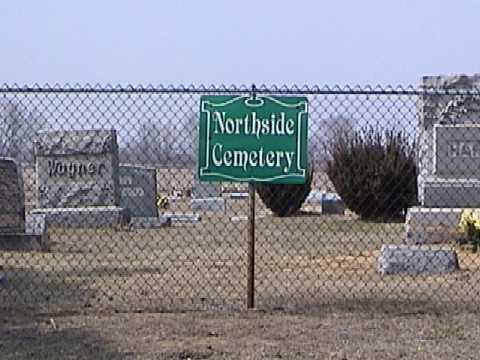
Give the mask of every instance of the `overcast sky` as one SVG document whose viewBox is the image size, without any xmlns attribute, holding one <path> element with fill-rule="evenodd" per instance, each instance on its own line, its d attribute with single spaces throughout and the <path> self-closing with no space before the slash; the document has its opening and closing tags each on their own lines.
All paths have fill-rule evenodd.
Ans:
<svg viewBox="0 0 480 360">
<path fill-rule="evenodd" d="M 0 8 L 0 83 L 31 85 L 35 83 L 80 83 L 164 85 L 215 84 L 306 84 L 313 85 L 418 84 L 422 75 L 480 72 L 480 54 L 479 37 L 480 1 L 476 0 L 352 0 L 348 1 L 296 0 L 244 0 L 238 1 L 188 0 L 101 0 L 67 1 L 63 0 L 15 1 L 1 0 Z"/>
</svg>

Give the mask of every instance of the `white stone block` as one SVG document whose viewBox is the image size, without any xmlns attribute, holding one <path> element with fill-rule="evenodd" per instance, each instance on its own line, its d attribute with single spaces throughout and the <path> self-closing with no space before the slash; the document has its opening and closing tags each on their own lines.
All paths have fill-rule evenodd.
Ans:
<svg viewBox="0 0 480 360">
<path fill-rule="evenodd" d="M 418 246 L 396 245 L 383 245 L 379 256 L 377 260 L 377 271 L 383 275 L 395 275 L 399 274 L 408 275 L 429 275 L 447 273 L 455 271 L 459 269 L 457 254 L 454 250 L 428 249 L 423 249 Z"/>
</svg>

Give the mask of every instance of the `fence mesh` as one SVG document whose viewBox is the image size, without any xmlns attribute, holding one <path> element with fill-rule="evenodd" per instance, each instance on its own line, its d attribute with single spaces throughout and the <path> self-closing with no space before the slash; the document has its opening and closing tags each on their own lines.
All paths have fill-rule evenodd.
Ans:
<svg viewBox="0 0 480 360">
<path fill-rule="evenodd" d="M 199 108 L 201 95 L 251 96 L 251 87 L 36 87 L 28 88 L 4 86 L 0 88 L 0 157 L 0 240 L 0 302 L 1 306 L 94 307 L 242 308 L 246 303 L 249 235 L 249 209 L 248 184 L 240 182 L 207 183 L 199 181 L 197 171 Z M 308 155 L 311 180 L 305 185 L 257 185 L 255 204 L 255 305 L 268 308 L 336 303 L 350 304 L 415 303 L 474 304 L 479 294 L 480 262 L 476 249 L 478 239 L 476 213 L 463 211 L 479 207 L 480 162 L 479 89 L 371 88 L 256 88 L 256 96 L 305 96 L 308 100 Z M 468 216 L 461 234 L 458 226 L 462 216 Z M 25 217 L 26 230 L 18 219 Z"/>
</svg>

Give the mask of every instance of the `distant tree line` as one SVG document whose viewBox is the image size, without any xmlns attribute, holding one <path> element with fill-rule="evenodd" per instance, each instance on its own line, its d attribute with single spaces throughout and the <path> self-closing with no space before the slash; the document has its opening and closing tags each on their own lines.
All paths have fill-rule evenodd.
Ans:
<svg viewBox="0 0 480 360">
<path fill-rule="evenodd" d="M 184 119 L 179 121 L 164 121 L 146 122 L 141 124 L 137 136 L 128 138 L 130 139 L 120 147 L 120 162 L 137 163 L 161 167 L 191 167 L 195 166 L 197 153 L 197 120 L 195 114 L 191 114 L 184 117 Z"/>
<path fill-rule="evenodd" d="M 119 143 L 120 163 L 134 163 L 159 167 L 195 168 L 198 149 L 198 114 L 191 112 L 182 116 L 178 116 L 168 119 L 156 119 L 146 120 L 138 124 L 130 134 L 125 134 L 126 128 L 122 128 L 120 124 L 112 124 L 124 137 Z M 0 156 L 12 157 L 18 161 L 30 163 L 34 162 L 33 139 L 39 131 L 57 128 L 56 124 L 44 118 L 36 108 L 28 108 L 22 104 L 9 99 L 0 100 Z M 310 162 L 319 170 L 324 170 L 326 162 L 329 158 L 325 149 L 329 140 L 334 138 L 336 133 L 345 132 L 350 132 L 355 129 L 355 125 L 351 118 L 343 116 L 333 116 L 328 120 L 310 119 L 308 144 Z M 72 127 L 76 124 L 67 124 Z"/>
</svg>

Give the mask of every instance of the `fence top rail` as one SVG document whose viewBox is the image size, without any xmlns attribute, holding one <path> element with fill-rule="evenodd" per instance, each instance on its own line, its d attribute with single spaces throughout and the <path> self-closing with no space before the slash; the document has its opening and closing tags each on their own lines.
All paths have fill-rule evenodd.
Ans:
<svg viewBox="0 0 480 360">
<path fill-rule="evenodd" d="M 113 86 L 109 84 L 103 85 L 98 84 L 94 85 L 87 84 L 83 85 L 76 84 L 74 85 L 61 85 L 57 84 L 53 85 L 46 84 L 42 85 L 35 84 L 31 86 L 23 86 L 16 84 L 10 85 L 4 84 L 0 86 L 0 94 L 19 93 L 82 93 L 87 94 L 92 93 L 145 94 L 143 93 L 162 94 L 182 93 L 199 94 L 236 94 L 240 95 L 249 94 L 253 91 L 258 94 L 312 95 L 430 95 L 469 95 L 480 96 L 480 87 L 474 87 L 466 89 L 458 89 L 452 88 L 448 89 L 430 88 L 420 86 L 416 87 L 410 86 L 372 86 L 368 85 L 364 86 L 322 86 L 304 86 L 300 87 L 295 85 L 289 86 L 270 86 L 262 85 L 257 87 L 256 85 L 248 86 L 243 85 L 237 86 L 212 85 L 206 86 L 202 85 L 178 86 L 129 85 L 123 86 L 121 85 Z"/>
</svg>

